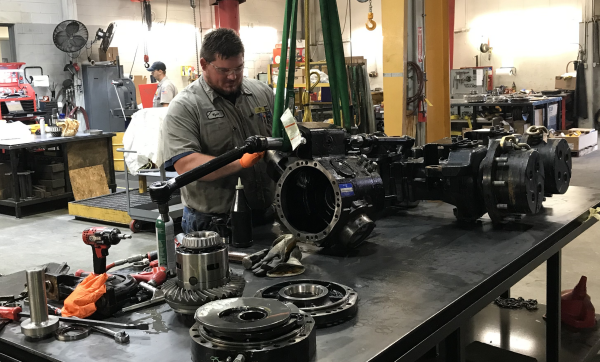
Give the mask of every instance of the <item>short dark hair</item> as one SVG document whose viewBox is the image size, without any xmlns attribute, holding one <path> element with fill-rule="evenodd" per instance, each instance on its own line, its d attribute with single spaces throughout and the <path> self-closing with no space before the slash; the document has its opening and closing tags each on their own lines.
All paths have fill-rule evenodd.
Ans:
<svg viewBox="0 0 600 362">
<path fill-rule="evenodd" d="M 218 56 L 223 59 L 227 59 L 241 54 L 243 55 L 245 51 L 244 46 L 239 36 L 234 30 L 226 28 L 219 28 L 209 33 L 204 37 L 201 49 L 200 56 L 208 62 L 213 62 L 216 58 Z"/>
</svg>

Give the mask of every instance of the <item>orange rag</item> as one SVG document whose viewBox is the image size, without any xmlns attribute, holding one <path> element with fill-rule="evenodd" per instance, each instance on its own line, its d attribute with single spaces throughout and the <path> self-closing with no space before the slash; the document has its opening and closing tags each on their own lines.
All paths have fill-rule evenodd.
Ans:
<svg viewBox="0 0 600 362">
<path fill-rule="evenodd" d="M 67 317 L 73 317 L 84 318 L 90 316 L 96 311 L 96 307 L 95 303 L 102 295 L 106 293 L 106 287 L 105 283 L 108 277 L 106 273 L 98 275 L 91 273 L 86 277 L 64 301 L 64 306 L 62 309 L 62 316 Z"/>
<path fill-rule="evenodd" d="M 249 154 L 249 153 L 244 154 L 240 160 L 240 164 L 241 164 L 243 168 L 249 168 L 253 166 L 260 161 L 263 157 L 265 152 L 264 151 L 262 152 Z"/>
</svg>

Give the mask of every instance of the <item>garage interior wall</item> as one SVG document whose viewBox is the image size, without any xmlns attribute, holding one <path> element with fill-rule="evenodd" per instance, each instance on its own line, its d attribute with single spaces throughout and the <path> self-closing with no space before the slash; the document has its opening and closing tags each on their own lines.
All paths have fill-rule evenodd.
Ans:
<svg viewBox="0 0 600 362">
<path fill-rule="evenodd" d="M 579 24 L 582 20 L 584 0 L 510 0 L 492 1 L 470 0 L 456 0 L 455 6 L 454 45 L 454 68 L 475 66 L 475 56 L 479 55 L 479 66 L 493 66 L 495 70 L 500 67 L 516 67 L 517 71 L 516 76 L 494 74 L 494 85 L 502 85 L 511 86 L 514 81 L 518 89 L 533 89 L 537 91 L 554 89 L 555 76 L 565 73 L 565 67 L 569 61 L 576 60 L 579 48 Z M 479 49 L 481 43 L 487 43 L 494 49 L 489 60 L 487 54 L 480 54 Z M 571 64 L 568 71 L 574 71 Z"/>
<path fill-rule="evenodd" d="M 340 19 L 340 25 L 343 31 L 342 36 L 344 51 L 346 56 L 362 56 L 366 59 L 367 63 L 368 72 L 377 71 L 378 77 L 369 77 L 371 89 L 379 88 L 383 88 L 383 43 L 382 26 L 381 1 L 372 1 L 374 20 L 377 24 L 376 30 L 368 31 L 365 25 L 367 18 L 369 7 L 368 3 L 359 3 L 355 0 L 337 0 L 338 12 Z M 311 35 L 311 52 L 313 60 L 325 60 L 320 12 L 317 2 L 311 2 L 311 16 L 310 20 L 312 29 L 311 34 L 318 34 L 316 35 Z"/>
<path fill-rule="evenodd" d="M 196 51 L 194 43 L 194 19 L 189 0 L 169 0 L 167 9 L 167 0 L 156 0 L 151 2 L 153 17 L 153 25 L 150 33 L 141 22 L 140 4 L 121 0 L 107 0 L 100 2 L 93 0 L 77 0 L 78 19 L 94 31 L 100 27 L 105 29 L 111 21 L 117 24 L 115 36 L 111 45 L 119 48 L 119 55 L 125 74 L 148 75 L 143 63 L 144 49 L 144 39 L 146 41 L 150 62 L 161 61 L 166 64 L 168 76 L 180 90 L 188 85 L 187 77 L 181 76 L 181 66 L 192 66 L 196 68 Z M 266 72 L 268 64 L 271 60 L 274 45 L 280 37 L 284 3 L 276 0 L 263 0 L 260 7 L 245 4 L 240 5 L 240 32 L 246 48 L 245 73 L 248 77 L 255 78 L 258 72 Z M 213 10 L 208 0 L 197 1 L 196 13 L 197 25 L 202 27 L 202 32 L 197 31 L 198 41 L 200 48 L 202 36 L 213 27 Z M 98 59 L 98 47 L 94 45 L 92 58 Z M 270 9 L 272 16 L 265 16 L 264 9 Z M 88 55 L 81 54 L 80 60 L 84 61 Z M 137 55 L 132 69 L 131 67 L 137 49 Z"/>
<path fill-rule="evenodd" d="M 53 45 L 52 34 L 55 27 L 62 19 L 62 0 L 0 0 L 0 23 L 14 25 L 17 62 L 25 62 L 29 66 L 41 66 L 45 74 L 49 75 L 52 82 L 61 82 L 67 78 L 66 73 L 63 71 L 67 57 Z M 34 88 L 39 96 L 50 95 L 48 88 Z M 37 70 L 32 70 L 32 74 L 39 74 Z"/>
</svg>

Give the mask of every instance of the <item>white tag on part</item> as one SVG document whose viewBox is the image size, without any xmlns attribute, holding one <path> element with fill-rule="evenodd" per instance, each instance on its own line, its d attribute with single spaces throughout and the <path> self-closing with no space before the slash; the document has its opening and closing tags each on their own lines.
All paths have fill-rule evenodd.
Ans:
<svg viewBox="0 0 600 362">
<path fill-rule="evenodd" d="M 295 119 L 293 115 L 289 109 L 287 109 L 282 116 L 281 120 L 290 141 L 293 151 L 301 144 L 301 134 L 298 127 Z"/>
</svg>

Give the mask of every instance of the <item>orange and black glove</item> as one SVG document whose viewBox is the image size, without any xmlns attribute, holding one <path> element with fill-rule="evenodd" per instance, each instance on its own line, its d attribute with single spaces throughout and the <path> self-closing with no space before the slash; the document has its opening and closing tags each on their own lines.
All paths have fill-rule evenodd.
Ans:
<svg viewBox="0 0 600 362">
<path fill-rule="evenodd" d="M 84 318 L 93 314 L 96 310 L 95 302 L 106 293 L 106 287 L 105 283 L 108 278 L 106 273 L 97 275 L 92 273 L 86 277 L 64 301 L 64 306 L 62 309 L 62 316 L 67 317 L 73 317 Z"/>
<path fill-rule="evenodd" d="M 261 160 L 264 156 L 264 151 L 262 152 L 249 154 L 249 153 L 244 154 L 240 160 L 240 163 L 243 168 L 249 168 L 253 166 Z"/>
</svg>

